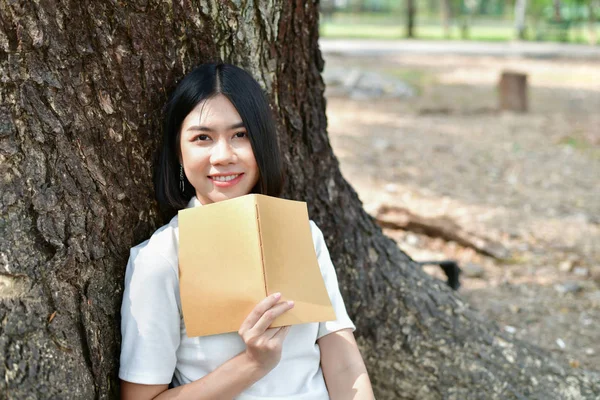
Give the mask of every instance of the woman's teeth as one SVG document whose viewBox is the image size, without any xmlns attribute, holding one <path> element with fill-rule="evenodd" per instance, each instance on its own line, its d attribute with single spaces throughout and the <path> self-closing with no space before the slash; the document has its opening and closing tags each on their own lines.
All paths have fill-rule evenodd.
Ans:
<svg viewBox="0 0 600 400">
<path fill-rule="evenodd" d="M 212 179 L 216 181 L 219 181 L 224 182 L 232 180 L 238 177 L 241 174 L 236 174 L 238 175 L 220 176 L 213 176 Z"/>
</svg>

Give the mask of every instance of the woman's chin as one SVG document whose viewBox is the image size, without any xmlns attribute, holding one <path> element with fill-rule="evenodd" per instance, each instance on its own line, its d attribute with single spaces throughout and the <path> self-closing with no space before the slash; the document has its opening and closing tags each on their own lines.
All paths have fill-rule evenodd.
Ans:
<svg viewBox="0 0 600 400">
<path fill-rule="evenodd" d="M 218 202 L 235 198 L 236 198 L 244 195 L 248 193 L 233 191 L 230 193 L 216 193 L 212 196 L 210 196 L 210 200 L 213 202 Z"/>
</svg>

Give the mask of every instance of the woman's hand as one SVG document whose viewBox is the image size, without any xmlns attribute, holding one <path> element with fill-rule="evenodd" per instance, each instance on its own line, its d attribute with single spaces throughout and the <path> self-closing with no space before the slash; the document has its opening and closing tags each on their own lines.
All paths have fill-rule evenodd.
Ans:
<svg viewBox="0 0 600 400">
<path fill-rule="evenodd" d="M 280 361 L 283 342 L 289 331 L 289 326 L 268 329 L 269 327 L 276 318 L 292 308 L 295 304 L 291 301 L 277 303 L 281 297 L 281 293 L 276 293 L 267 297 L 260 302 L 256 306 L 244 321 L 239 329 L 238 333 L 242 338 L 246 345 L 246 356 L 261 370 L 266 374 L 276 366 Z"/>
<path fill-rule="evenodd" d="M 215 370 L 199 379 L 187 384 L 169 390 L 167 385 L 145 385 L 121 381 L 121 399 L 211 399 L 234 398 L 263 377 L 275 367 L 280 361 L 283 342 L 289 331 L 289 326 L 278 328 L 268 328 L 275 319 L 294 306 L 293 302 L 287 302 L 277 303 L 281 297 L 280 293 L 276 293 L 264 299 L 255 307 L 242 324 L 238 332 L 246 344 L 246 350 L 220 366 Z"/>
</svg>

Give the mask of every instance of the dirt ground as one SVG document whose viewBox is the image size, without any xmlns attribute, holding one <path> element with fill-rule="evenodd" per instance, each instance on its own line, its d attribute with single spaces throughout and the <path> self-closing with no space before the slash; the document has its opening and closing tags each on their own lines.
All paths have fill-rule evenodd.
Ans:
<svg viewBox="0 0 600 400">
<path fill-rule="evenodd" d="M 381 204 L 399 205 L 423 216 L 448 216 L 468 232 L 500 242 L 511 252 L 509 258 L 499 261 L 453 243 L 409 232 L 385 230 L 415 260 L 456 259 L 464 270 L 460 295 L 502 328 L 521 339 L 532 342 L 564 358 L 573 368 L 600 369 L 600 61 L 578 61 L 458 56 L 390 56 L 374 58 L 326 55 L 326 68 L 370 71 L 401 79 L 415 89 L 415 97 L 393 99 L 354 99 L 327 88 L 327 111 L 330 139 L 345 178 L 355 187 L 368 212 L 374 213 Z M 530 112 L 523 114 L 497 111 L 496 85 L 502 69 L 528 73 Z M 426 267 L 426 271 L 442 279 L 443 275 L 434 267 Z"/>
</svg>

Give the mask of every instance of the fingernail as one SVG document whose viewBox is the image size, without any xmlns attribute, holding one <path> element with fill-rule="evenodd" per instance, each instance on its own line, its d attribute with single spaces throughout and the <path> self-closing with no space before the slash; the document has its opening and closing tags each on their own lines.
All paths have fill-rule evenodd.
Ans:
<svg viewBox="0 0 600 400">
<path fill-rule="evenodd" d="M 290 301 L 286 302 L 292 307 L 294 306 L 294 301 Z"/>
<path fill-rule="evenodd" d="M 273 294 L 273 296 L 275 299 L 279 299 L 281 297 L 281 293 L 278 292 L 278 293 Z"/>
</svg>

